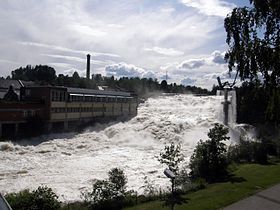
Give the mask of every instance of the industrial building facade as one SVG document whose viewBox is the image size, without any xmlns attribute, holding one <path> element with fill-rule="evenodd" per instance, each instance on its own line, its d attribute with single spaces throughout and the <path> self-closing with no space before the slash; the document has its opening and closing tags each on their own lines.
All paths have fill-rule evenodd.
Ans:
<svg viewBox="0 0 280 210">
<path fill-rule="evenodd" d="M 0 137 L 10 136 L 12 132 L 14 137 L 24 132 L 30 122 L 38 120 L 44 124 L 44 131 L 49 132 L 57 130 L 63 130 L 74 129 L 78 126 L 88 123 L 114 119 L 121 117 L 131 117 L 137 115 L 137 108 L 138 104 L 136 96 L 128 92 L 96 90 L 76 88 L 49 86 L 30 86 L 20 88 L 20 95 L 18 101 L 10 101 L 0 100 Z"/>
</svg>

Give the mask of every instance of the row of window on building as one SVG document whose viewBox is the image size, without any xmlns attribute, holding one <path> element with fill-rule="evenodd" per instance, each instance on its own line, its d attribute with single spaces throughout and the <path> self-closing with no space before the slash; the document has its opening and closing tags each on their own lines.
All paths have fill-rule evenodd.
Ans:
<svg viewBox="0 0 280 210">
<path fill-rule="evenodd" d="M 125 103 L 129 102 L 130 99 L 129 98 L 113 97 L 104 97 L 106 96 L 102 97 L 88 96 L 82 96 L 70 95 L 69 97 L 69 101 L 74 101 L 79 102 L 83 101 L 84 102 L 112 102 Z"/>
<path fill-rule="evenodd" d="M 36 115 L 36 114 L 35 110 L 24 110 L 23 113 L 23 117 L 26 117 L 24 118 L 28 117 L 32 117 Z"/>
<path fill-rule="evenodd" d="M 51 100 L 54 101 L 66 101 L 67 95 L 65 91 L 52 91 L 51 94 Z"/>
<path fill-rule="evenodd" d="M 129 102 L 130 98 L 120 97 L 111 97 L 113 96 L 108 97 L 104 96 L 105 97 L 96 96 L 92 96 L 74 95 L 68 95 L 66 92 L 62 91 L 52 91 L 51 93 L 51 97 L 52 101 L 67 101 L 65 100 L 72 101 L 76 101 L 95 102 L 114 102 L 125 103 Z"/>
<path fill-rule="evenodd" d="M 53 107 L 52 109 L 51 107 L 51 112 L 54 113 L 70 113 L 87 112 L 106 112 L 106 107 L 70 107 L 66 108 L 62 107 Z"/>
</svg>

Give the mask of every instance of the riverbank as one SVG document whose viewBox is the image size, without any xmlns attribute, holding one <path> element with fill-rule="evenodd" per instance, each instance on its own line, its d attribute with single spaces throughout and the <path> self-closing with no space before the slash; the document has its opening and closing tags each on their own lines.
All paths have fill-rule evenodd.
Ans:
<svg viewBox="0 0 280 210">
<path fill-rule="evenodd" d="M 219 209 L 256 193 L 280 182 L 280 162 L 269 162 L 271 163 L 266 165 L 254 164 L 243 164 L 234 166 L 233 177 L 227 182 L 211 184 L 207 185 L 205 189 L 183 195 L 183 199 L 187 201 L 181 205 L 176 205 L 174 209 L 191 210 L 198 209 L 200 210 Z M 159 200 L 151 202 L 145 203 L 125 209 L 126 210 L 142 210 L 165 209 L 170 209 L 169 207 L 163 206 L 164 202 Z"/>
</svg>

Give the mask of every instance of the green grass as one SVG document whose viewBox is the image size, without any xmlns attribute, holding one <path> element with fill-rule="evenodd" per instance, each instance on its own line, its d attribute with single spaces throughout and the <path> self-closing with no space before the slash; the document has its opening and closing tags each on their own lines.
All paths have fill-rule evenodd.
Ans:
<svg viewBox="0 0 280 210">
<path fill-rule="evenodd" d="M 244 164 L 236 166 L 236 170 L 233 172 L 234 176 L 232 180 L 227 182 L 207 185 L 205 189 L 194 192 L 188 194 L 183 196 L 187 201 L 181 205 L 176 205 L 174 209 L 177 210 L 195 210 L 197 209 L 202 210 L 219 209 L 244 198 L 247 197 L 275 184 L 280 183 L 280 163 L 276 164 L 267 165 L 251 164 Z M 162 201 L 154 201 L 127 208 L 124 210 L 147 210 L 164 209 L 168 210 L 171 207 L 164 207 Z"/>
</svg>

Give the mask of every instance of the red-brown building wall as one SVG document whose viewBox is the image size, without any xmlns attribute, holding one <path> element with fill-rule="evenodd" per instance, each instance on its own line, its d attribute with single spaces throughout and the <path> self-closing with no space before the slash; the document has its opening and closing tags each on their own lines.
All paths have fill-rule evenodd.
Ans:
<svg viewBox="0 0 280 210">
<path fill-rule="evenodd" d="M 40 103 L 34 103 L 14 102 L 8 102 L 0 101 L 0 122 L 7 122 L 26 121 L 27 117 L 31 117 L 30 114 L 32 114 L 32 116 L 38 116 L 43 119 L 44 119 L 45 111 L 44 104 Z"/>
</svg>

